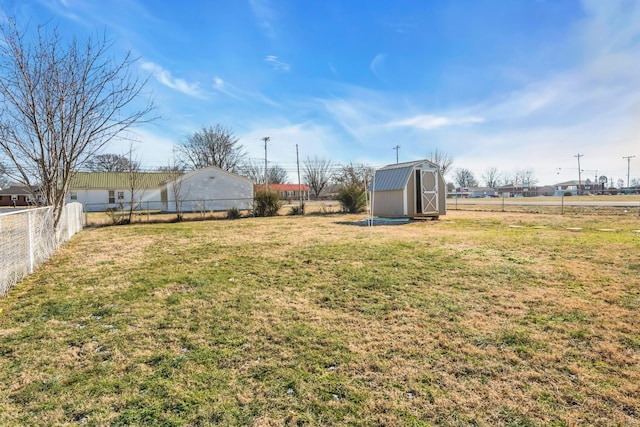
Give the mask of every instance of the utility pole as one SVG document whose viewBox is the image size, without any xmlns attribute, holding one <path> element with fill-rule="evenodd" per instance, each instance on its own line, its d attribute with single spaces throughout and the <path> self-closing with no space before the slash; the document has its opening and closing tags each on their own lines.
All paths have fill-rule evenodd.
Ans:
<svg viewBox="0 0 640 427">
<path fill-rule="evenodd" d="M 580 189 L 582 185 L 581 182 L 581 173 L 580 162 L 580 158 L 584 156 L 582 154 L 578 154 L 573 157 L 576 157 L 578 160 L 578 168 L 579 180 L 577 192 L 577 195 L 580 195 Z"/>
<path fill-rule="evenodd" d="M 397 145 L 391 149 L 397 150 L 396 151 L 396 164 L 400 163 L 399 162 L 399 148 L 402 148 L 398 145 Z"/>
<path fill-rule="evenodd" d="M 300 205 L 300 214 L 304 214 L 304 210 L 303 197 L 301 189 L 300 170 L 299 159 L 298 144 L 296 144 L 296 155 L 297 165 L 298 185 L 299 189 Z"/>
<path fill-rule="evenodd" d="M 623 156 L 623 159 L 627 159 L 628 164 L 627 183 L 627 188 L 631 187 L 630 186 L 630 159 L 636 157 L 631 155 L 629 156 Z"/>
<path fill-rule="evenodd" d="M 263 137 L 262 140 L 264 141 L 265 159 L 265 191 L 269 191 L 268 169 L 267 164 L 267 144 L 270 140 L 270 137 L 266 136 L 268 137 Z"/>
</svg>

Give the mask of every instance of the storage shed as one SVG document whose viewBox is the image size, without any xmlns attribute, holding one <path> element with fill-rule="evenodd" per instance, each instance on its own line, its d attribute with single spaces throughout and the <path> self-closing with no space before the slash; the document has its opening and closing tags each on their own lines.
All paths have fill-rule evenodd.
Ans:
<svg viewBox="0 0 640 427">
<path fill-rule="evenodd" d="M 389 165 L 377 170 L 370 186 L 371 195 L 372 215 L 379 217 L 429 217 L 436 218 L 446 214 L 446 185 L 437 165 L 427 160 L 422 160 Z"/>
</svg>

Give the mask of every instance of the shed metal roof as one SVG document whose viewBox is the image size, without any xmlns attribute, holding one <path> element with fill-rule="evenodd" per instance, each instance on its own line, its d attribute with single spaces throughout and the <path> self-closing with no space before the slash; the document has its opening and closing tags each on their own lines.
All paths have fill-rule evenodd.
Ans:
<svg viewBox="0 0 640 427">
<path fill-rule="evenodd" d="M 416 166 L 426 164 L 431 167 L 436 167 L 436 165 L 429 161 L 425 160 L 418 161 L 414 161 L 388 165 L 376 171 L 374 181 L 371 186 L 371 190 L 376 191 L 392 191 L 404 189 L 412 172 Z"/>
</svg>

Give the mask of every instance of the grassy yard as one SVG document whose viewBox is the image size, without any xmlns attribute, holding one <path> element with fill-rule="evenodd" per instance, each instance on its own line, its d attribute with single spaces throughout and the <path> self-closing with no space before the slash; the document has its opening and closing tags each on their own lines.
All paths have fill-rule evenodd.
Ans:
<svg viewBox="0 0 640 427">
<path fill-rule="evenodd" d="M 259 218 L 98 228 L 77 234 L 57 255 L 0 301 L 0 420 L 2 425 L 353 425 L 358 426 L 493 425 L 640 425 L 640 232 L 639 217 L 563 216 L 452 211 L 440 220 L 370 228 L 350 224 L 364 217 L 347 215 Z"/>
</svg>

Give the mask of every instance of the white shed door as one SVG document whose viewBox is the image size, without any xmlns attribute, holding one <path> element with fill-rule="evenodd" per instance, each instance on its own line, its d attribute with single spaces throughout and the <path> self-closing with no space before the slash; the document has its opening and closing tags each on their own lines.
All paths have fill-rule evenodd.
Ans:
<svg viewBox="0 0 640 427">
<path fill-rule="evenodd" d="M 420 170 L 421 178 L 422 210 L 422 214 L 439 214 L 438 198 L 437 175 L 437 170 Z"/>
</svg>

